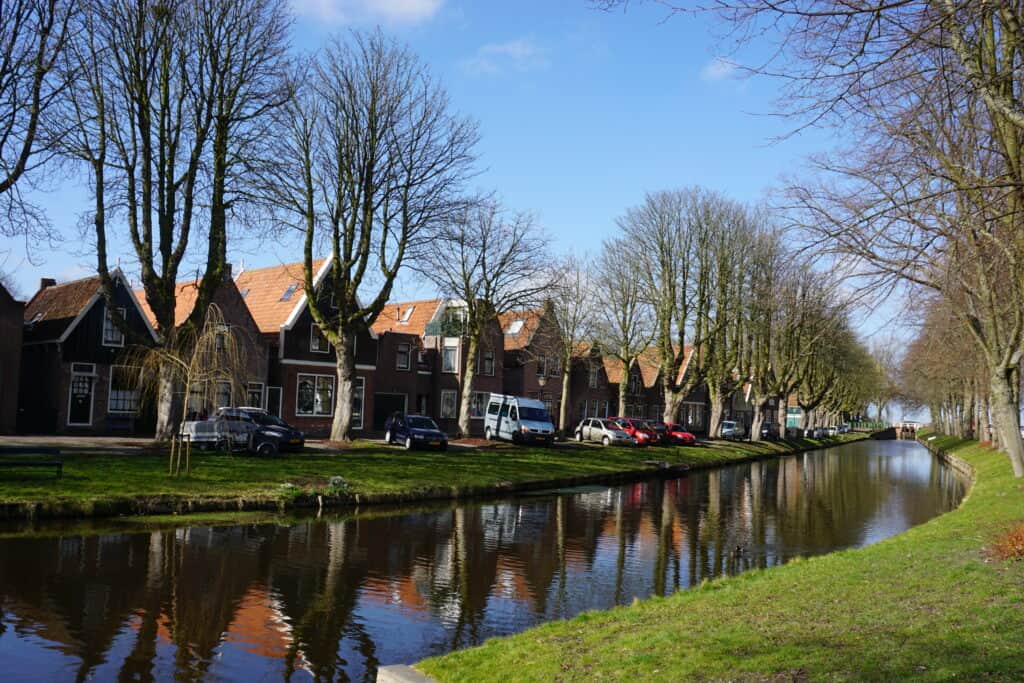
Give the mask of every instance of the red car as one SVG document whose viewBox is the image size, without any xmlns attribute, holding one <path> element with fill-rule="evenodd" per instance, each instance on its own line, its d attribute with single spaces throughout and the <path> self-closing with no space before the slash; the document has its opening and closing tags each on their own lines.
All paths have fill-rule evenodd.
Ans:
<svg viewBox="0 0 1024 683">
<path fill-rule="evenodd" d="M 696 442 L 695 436 L 691 433 L 685 430 L 682 425 L 671 423 L 665 425 L 666 429 L 666 433 L 671 442 L 680 445 L 694 445 Z"/>
<path fill-rule="evenodd" d="M 609 419 L 616 423 L 620 429 L 628 434 L 635 439 L 638 446 L 644 446 L 659 444 L 659 438 L 655 431 L 648 426 L 646 421 L 634 418 L 610 417 Z"/>
</svg>

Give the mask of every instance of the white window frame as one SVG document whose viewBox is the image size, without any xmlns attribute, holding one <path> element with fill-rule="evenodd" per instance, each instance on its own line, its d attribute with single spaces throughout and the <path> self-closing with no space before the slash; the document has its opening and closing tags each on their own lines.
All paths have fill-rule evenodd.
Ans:
<svg viewBox="0 0 1024 683">
<path fill-rule="evenodd" d="M 104 318 L 101 335 L 101 343 L 103 347 L 119 348 L 123 348 L 125 344 L 125 333 L 115 324 L 108 308 L 104 305 Z M 120 342 L 107 342 L 107 334 L 108 324 L 120 336 Z M 126 319 L 126 309 L 123 307 L 116 307 L 115 309 L 123 319 Z"/>
<path fill-rule="evenodd" d="M 472 391 L 469 420 L 482 420 L 485 418 L 488 406 L 489 398 L 489 392 L 484 392 Z M 479 415 L 475 415 L 473 411 L 475 401 L 479 399 L 478 405 L 480 409 Z"/>
<path fill-rule="evenodd" d="M 356 413 L 354 407 L 350 409 L 351 419 L 351 429 L 356 430 L 363 430 L 365 414 L 365 377 L 355 377 L 353 380 L 353 400 L 358 395 L 360 403 L 360 411 Z"/>
<path fill-rule="evenodd" d="M 72 363 L 72 370 L 68 387 L 66 426 L 92 426 L 94 418 L 95 392 L 96 365 L 92 363 Z M 89 421 L 86 423 L 76 423 L 70 421 L 71 415 L 71 403 L 73 382 L 76 376 L 84 376 L 93 378 L 92 389 L 90 396 L 90 404 Z M 76 365 L 81 366 L 89 366 L 92 370 L 88 372 L 74 369 Z"/>
<path fill-rule="evenodd" d="M 215 404 L 222 396 L 222 390 L 226 384 L 227 388 L 228 405 L 224 406 L 218 405 L 213 405 L 212 408 L 215 411 L 222 407 L 233 407 L 234 399 L 233 391 L 234 387 L 230 381 L 222 380 L 215 380 L 213 396 Z"/>
<path fill-rule="evenodd" d="M 309 348 L 311 353 L 328 354 L 330 353 L 330 344 L 322 333 L 322 331 L 318 337 L 316 333 L 321 328 L 315 322 L 311 322 L 310 327 L 310 333 Z M 318 340 L 322 337 L 324 344 L 324 349 L 314 347 L 314 340 Z"/>
<path fill-rule="evenodd" d="M 550 377 L 556 377 L 560 376 L 561 372 L 561 360 L 559 356 L 554 356 L 549 358 L 547 364 Z"/>
<path fill-rule="evenodd" d="M 265 384 L 262 382 L 248 382 L 246 386 L 246 401 L 248 401 L 252 388 L 258 386 L 260 394 L 260 400 L 257 405 L 251 407 L 265 408 L 266 398 Z"/>
<path fill-rule="evenodd" d="M 457 391 L 444 389 L 440 391 L 439 419 L 457 419 L 458 415 L 458 398 Z M 452 415 L 445 415 L 445 407 L 446 403 L 445 398 L 450 395 L 452 398 Z"/>
<path fill-rule="evenodd" d="M 116 410 L 111 407 L 113 392 L 112 380 L 117 368 L 131 368 L 136 366 L 120 365 L 111 365 L 109 370 L 108 385 L 108 398 L 107 413 L 117 415 L 137 415 L 139 411 L 139 407 L 141 400 L 141 395 L 136 397 L 135 402 L 137 405 L 136 409 L 132 411 Z M 141 394 L 141 389 L 136 389 L 136 394 Z M 135 369 L 141 372 L 140 368 Z"/>
<path fill-rule="evenodd" d="M 599 381 L 599 369 L 596 364 L 590 363 L 588 370 L 589 373 L 588 378 L 588 384 L 589 388 L 597 388 Z"/>
<path fill-rule="evenodd" d="M 408 343 L 400 343 L 396 345 L 396 370 L 404 371 L 408 371 L 411 369 L 412 345 Z M 405 349 L 405 365 L 401 364 L 402 351 L 403 346 Z"/>
<path fill-rule="evenodd" d="M 453 343 L 445 341 L 442 346 L 441 353 L 441 371 L 445 374 L 458 374 L 460 366 L 460 351 L 458 342 Z M 445 369 L 445 351 L 449 349 L 454 350 L 454 367 L 450 370 Z"/>
<path fill-rule="evenodd" d="M 536 377 L 544 377 L 547 373 L 547 357 L 538 357 L 536 360 Z"/>
<path fill-rule="evenodd" d="M 296 389 L 294 409 L 294 413 L 295 417 L 333 417 L 336 400 L 336 393 L 337 389 L 335 376 L 322 374 L 310 373 L 296 373 Z M 328 413 L 318 413 L 315 408 L 316 400 L 317 385 L 319 379 L 326 379 L 330 381 L 332 386 L 331 400 Z M 308 377 L 313 378 L 314 402 L 313 412 L 300 412 L 299 396 L 300 386 L 304 377 Z"/>
</svg>

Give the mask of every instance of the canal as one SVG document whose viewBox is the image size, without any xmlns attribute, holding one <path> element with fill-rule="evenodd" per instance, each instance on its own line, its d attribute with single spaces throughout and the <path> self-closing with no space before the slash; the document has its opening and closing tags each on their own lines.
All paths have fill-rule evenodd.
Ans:
<svg viewBox="0 0 1024 683">
<path fill-rule="evenodd" d="M 7 681 L 110 680 L 373 680 L 378 665 L 413 662 L 545 622 L 692 587 L 706 578 L 785 563 L 788 559 L 872 544 L 958 506 L 966 483 L 918 444 L 904 441 L 863 441 L 840 447 L 693 474 L 679 478 L 535 494 L 495 502 L 440 505 L 236 526 L 186 527 L 147 533 L 82 533 L 38 526 L 33 537 L 5 534 L 0 540 L 0 679 Z"/>
</svg>

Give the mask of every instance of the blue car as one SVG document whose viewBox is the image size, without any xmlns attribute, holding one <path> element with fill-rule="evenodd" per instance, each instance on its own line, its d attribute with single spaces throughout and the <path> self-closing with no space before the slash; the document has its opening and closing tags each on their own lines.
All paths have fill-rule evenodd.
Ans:
<svg viewBox="0 0 1024 683">
<path fill-rule="evenodd" d="M 388 418 L 385 424 L 385 443 L 390 444 L 399 443 L 409 450 L 416 448 L 435 448 L 442 451 L 446 450 L 448 445 L 448 437 L 436 424 L 430 417 L 415 415 L 404 415 L 397 413 Z"/>
</svg>

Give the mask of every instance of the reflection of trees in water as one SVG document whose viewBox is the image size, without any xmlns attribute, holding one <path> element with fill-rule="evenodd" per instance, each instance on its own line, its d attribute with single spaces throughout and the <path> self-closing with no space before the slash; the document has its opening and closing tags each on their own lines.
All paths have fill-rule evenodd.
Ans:
<svg viewBox="0 0 1024 683">
<path fill-rule="evenodd" d="M 893 508 L 911 521 L 955 505 L 964 489 L 946 467 L 914 466 L 845 451 L 783 458 L 668 480 L 655 480 L 587 494 L 544 497 L 494 505 L 447 506 L 405 515 L 307 521 L 289 526 L 266 525 L 180 530 L 150 534 L 8 540 L 0 545 L 0 608 L 17 633 L 31 631 L 79 660 L 78 679 L 112 664 L 123 679 L 152 680 L 169 675 L 156 669 L 160 652 L 173 652 L 174 678 L 190 681 L 215 675 L 219 653 L 261 642 L 283 678 L 304 667 L 320 679 L 372 679 L 384 648 L 393 651 L 407 636 L 415 650 L 408 659 L 478 643 L 495 633 L 518 629 L 544 619 L 567 617 L 597 602 L 606 605 L 626 603 L 635 595 L 666 594 L 713 576 L 779 563 L 792 556 L 863 543 L 865 521 Z M 388 634 L 378 627 L 379 609 L 430 615 L 430 622 L 412 620 Z M 132 639 L 122 661 L 106 662 L 115 639 L 126 634 Z M 279 624 L 273 647 L 267 645 L 266 620 Z"/>
</svg>

